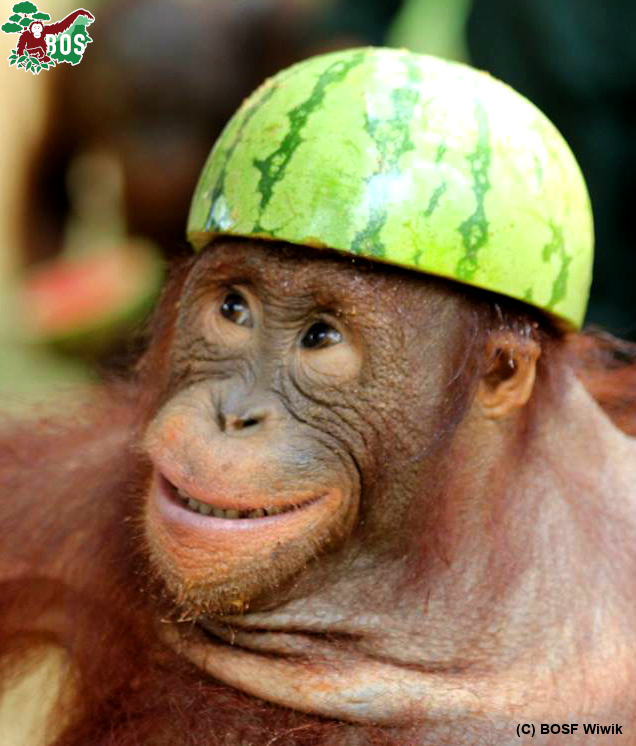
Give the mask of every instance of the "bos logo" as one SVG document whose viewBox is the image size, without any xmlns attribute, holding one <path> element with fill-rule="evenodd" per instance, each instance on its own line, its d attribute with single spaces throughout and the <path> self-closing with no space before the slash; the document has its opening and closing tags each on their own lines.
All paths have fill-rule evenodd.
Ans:
<svg viewBox="0 0 636 746">
<path fill-rule="evenodd" d="M 80 8 L 67 15 L 63 20 L 50 24 L 50 14 L 39 11 L 37 6 L 28 0 L 16 3 L 12 8 L 13 13 L 0 28 L 5 34 L 20 33 L 16 48 L 12 50 L 8 58 L 10 66 L 14 66 L 37 75 L 43 70 L 47 70 L 59 63 L 64 62 L 75 65 L 81 61 L 86 47 L 92 40 L 88 34 L 86 27 L 94 21 L 94 17 L 89 11 Z"/>
</svg>

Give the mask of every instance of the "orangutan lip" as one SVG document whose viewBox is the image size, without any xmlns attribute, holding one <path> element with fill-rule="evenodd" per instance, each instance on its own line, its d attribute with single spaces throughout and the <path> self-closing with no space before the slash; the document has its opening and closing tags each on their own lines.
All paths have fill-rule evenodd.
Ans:
<svg viewBox="0 0 636 746">
<path fill-rule="evenodd" d="M 300 503 L 266 508 L 230 509 L 224 509 L 198 500 L 190 495 L 184 490 L 171 483 L 165 476 L 160 475 L 163 489 L 173 501 L 186 510 L 206 516 L 231 520 L 263 518 L 290 512 L 306 507 L 320 499 L 320 495 Z"/>
</svg>

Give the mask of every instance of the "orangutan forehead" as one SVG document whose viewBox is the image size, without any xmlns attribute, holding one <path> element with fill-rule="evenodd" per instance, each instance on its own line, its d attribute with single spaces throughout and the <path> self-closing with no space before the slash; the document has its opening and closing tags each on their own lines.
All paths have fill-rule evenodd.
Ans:
<svg viewBox="0 0 636 746">
<path fill-rule="evenodd" d="M 436 295 L 436 282 L 414 273 L 341 255 L 336 252 L 262 241 L 221 241 L 207 247 L 196 263 L 186 285 L 186 293 L 191 296 L 205 291 L 211 283 L 252 284 L 260 293 L 279 301 L 296 299 L 328 304 L 339 302 L 344 306 L 370 310 L 384 298 L 393 306 L 397 301 L 408 306 L 408 300 L 417 298 L 418 306 L 427 298 Z"/>
</svg>

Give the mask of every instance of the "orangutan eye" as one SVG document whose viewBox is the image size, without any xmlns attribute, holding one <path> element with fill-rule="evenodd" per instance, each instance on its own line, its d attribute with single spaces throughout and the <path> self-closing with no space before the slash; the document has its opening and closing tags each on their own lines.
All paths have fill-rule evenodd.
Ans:
<svg viewBox="0 0 636 746">
<path fill-rule="evenodd" d="M 221 305 L 220 312 L 223 317 L 235 324 L 247 327 L 252 327 L 253 323 L 252 316 L 247 302 L 238 292 L 230 292 L 224 299 Z"/>
<path fill-rule="evenodd" d="M 331 326 L 324 322 L 316 322 L 310 327 L 301 340 L 301 344 L 304 348 L 311 349 L 318 349 L 337 344 L 342 341 L 342 337 L 341 333 Z"/>
</svg>

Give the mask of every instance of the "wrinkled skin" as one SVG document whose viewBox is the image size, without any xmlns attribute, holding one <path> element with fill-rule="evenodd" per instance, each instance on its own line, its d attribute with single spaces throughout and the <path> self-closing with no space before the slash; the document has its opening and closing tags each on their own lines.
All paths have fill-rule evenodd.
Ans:
<svg viewBox="0 0 636 746">
<path fill-rule="evenodd" d="M 423 311 L 419 281 L 388 282 L 377 274 L 364 281 L 354 268 L 328 262 L 264 261 L 263 250 L 232 245 L 208 255 L 185 287 L 173 342 L 170 397 L 150 426 L 144 443 L 156 468 L 147 508 L 147 536 L 160 570 L 173 581 L 174 591 L 194 610 L 228 613 L 246 608 L 252 611 L 279 605 L 292 580 L 294 596 L 303 596 L 323 578 L 324 566 L 315 563 L 298 577 L 315 555 L 329 553 L 335 567 L 384 563 L 402 555 L 404 547 L 393 517 L 413 508 L 413 496 L 420 478 L 420 454 L 434 446 L 443 423 L 442 402 L 445 381 L 452 377 L 457 351 L 443 364 L 427 365 L 427 346 L 416 341 L 418 323 L 410 329 L 397 329 L 393 315 L 368 310 L 379 303 L 430 326 L 429 337 L 439 343 L 454 309 L 443 291 L 432 295 Z M 222 508 L 245 510 L 302 507 L 274 521 L 254 520 L 232 522 L 195 519 L 182 509 L 166 511 L 165 487 L 157 473 L 195 498 Z M 244 324 L 223 317 L 220 308 L 226 297 L 244 299 Z M 341 336 L 315 347 L 303 347 L 303 336 L 320 331 Z M 403 396 L 424 402 L 423 407 L 404 415 Z M 398 451 L 403 457 L 394 472 L 387 458 Z M 401 391 L 386 392 L 394 383 Z"/>
<path fill-rule="evenodd" d="M 605 709 L 607 691 L 596 700 L 589 682 L 570 666 L 580 645 L 603 619 L 588 651 L 591 665 L 622 669 L 613 649 L 628 642 L 616 640 L 614 612 L 594 601 L 590 620 L 580 613 L 586 597 L 611 596 L 603 554 L 573 524 L 548 464 L 537 470 L 539 453 L 557 453 L 563 438 L 573 451 L 590 451 L 577 464 L 576 479 L 595 481 L 601 461 L 621 453 L 635 465 L 633 444 L 612 428 L 574 380 L 569 381 L 561 412 L 546 412 L 551 432 L 522 453 L 509 484 L 518 492 L 533 486 L 533 522 L 507 515 L 498 479 L 501 456 L 515 439 L 518 411 L 502 421 L 486 419 L 476 398 L 456 432 L 449 432 L 443 401 L 465 342 L 455 320 L 462 315 L 458 299 L 413 277 L 369 273 L 321 259 L 305 262 L 264 257 L 262 248 L 230 245 L 207 256 L 186 286 L 173 347 L 174 393 L 151 424 L 146 441 L 155 469 L 188 494 L 211 505 L 242 510 L 299 504 L 302 508 L 273 520 L 228 521 L 195 515 L 173 501 L 165 512 L 156 477 L 149 491 L 146 528 L 155 561 L 187 611 L 230 646 L 187 635 L 182 650 L 213 675 L 251 693 L 294 708 L 352 720 L 398 722 L 414 711 L 427 718 L 447 717 L 453 712 L 505 718 L 508 712 L 566 717 L 573 694 Z M 405 588 L 405 559 L 443 541 L 444 557 L 428 557 L 423 582 Z M 340 332 L 340 342 L 315 349 L 302 348 L 302 336 L 319 320 Z M 229 291 L 240 291 L 249 310 L 248 327 L 223 317 L 220 308 Z M 597 560 L 585 574 L 588 589 L 579 600 L 559 590 L 591 555 Z M 632 466 L 606 478 L 620 494 L 631 495 Z M 505 516 L 505 537 L 492 530 L 493 511 L 498 502 Z M 443 495 L 446 502 L 440 528 L 426 521 Z M 538 684 L 528 703 L 527 679 Z M 554 659 L 548 668 L 545 658 L 551 648 Z M 577 439 L 575 422 L 586 436 Z M 559 678 L 558 692 L 548 681 Z M 587 433 L 597 430 L 593 446 Z M 547 571 L 557 565 L 563 576 Z"/>
<path fill-rule="evenodd" d="M 214 245 L 198 258 L 185 279 L 161 353 L 168 359 L 156 372 L 158 404 L 145 416 L 134 446 L 143 464 L 137 526 L 144 557 L 161 589 L 155 628 L 160 640 L 206 675 L 263 700 L 298 711 L 358 725 L 323 743 L 371 743 L 368 728 L 378 725 L 402 744 L 516 744 L 518 722 L 618 722 L 627 734 L 634 726 L 634 555 L 636 451 L 633 440 L 614 426 L 559 356 L 561 340 L 552 341 L 550 355 L 533 336 L 494 329 L 485 337 L 473 333 L 474 302 L 454 286 L 410 273 L 322 253 L 235 240 Z M 228 726 L 227 743 L 243 743 Z M 567 743 L 592 743 L 577 733 Z"/>
</svg>

